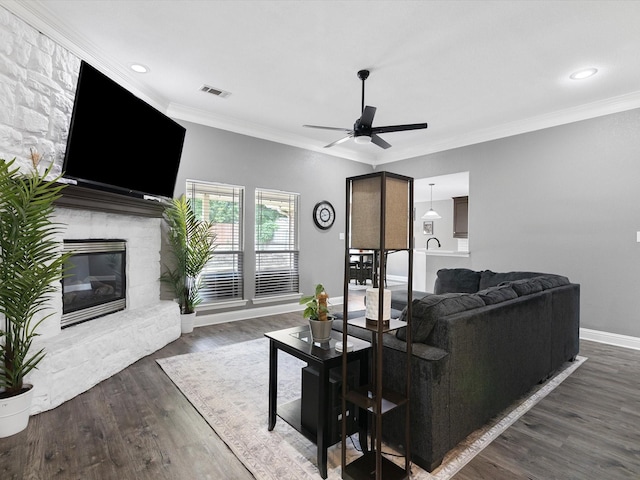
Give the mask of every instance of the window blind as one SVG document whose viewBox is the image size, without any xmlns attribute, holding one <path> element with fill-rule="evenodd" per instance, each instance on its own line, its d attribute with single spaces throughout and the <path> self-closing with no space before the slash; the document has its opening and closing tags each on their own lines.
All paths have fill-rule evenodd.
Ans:
<svg viewBox="0 0 640 480">
<path fill-rule="evenodd" d="M 240 299 L 244 298 L 244 266 L 243 237 L 244 187 L 224 184 L 201 182 L 187 180 L 186 196 L 192 200 L 196 214 L 199 218 L 212 221 L 214 230 L 216 234 L 216 246 L 214 255 L 203 271 L 200 279 L 201 283 L 200 293 L 204 304 Z"/>
<path fill-rule="evenodd" d="M 256 297 L 263 297 L 280 295 L 299 292 L 299 285 L 298 209 L 299 194 L 272 190 L 256 189 L 255 204 L 256 213 L 255 218 L 256 272 Z"/>
</svg>

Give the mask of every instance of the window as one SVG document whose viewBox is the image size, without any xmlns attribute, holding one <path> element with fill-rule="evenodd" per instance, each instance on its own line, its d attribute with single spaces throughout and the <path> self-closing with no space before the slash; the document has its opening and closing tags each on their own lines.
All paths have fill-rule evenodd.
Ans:
<svg viewBox="0 0 640 480">
<path fill-rule="evenodd" d="M 221 184 L 198 182 L 187 180 L 187 197 L 191 200 L 198 218 L 213 221 L 216 235 L 216 246 L 213 258 L 206 266 L 201 276 L 202 285 L 200 292 L 203 303 L 211 303 L 243 299 L 244 284 L 243 279 L 243 213 L 244 187 Z"/>
<path fill-rule="evenodd" d="M 255 198 L 256 208 L 255 220 L 256 270 L 256 297 L 264 297 L 299 293 L 299 277 L 298 262 L 299 258 L 298 243 L 298 204 L 299 194 L 268 190 L 257 189 Z"/>
</svg>

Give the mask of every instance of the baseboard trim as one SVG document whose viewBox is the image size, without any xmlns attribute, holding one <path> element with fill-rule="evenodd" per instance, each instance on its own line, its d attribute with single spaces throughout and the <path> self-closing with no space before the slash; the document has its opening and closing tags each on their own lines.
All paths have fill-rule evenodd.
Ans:
<svg viewBox="0 0 640 480">
<path fill-rule="evenodd" d="M 612 333 L 599 331 L 590 329 L 580 328 L 580 338 L 583 339 L 616 346 L 633 349 L 640 350 L 640 338 Z"/>
</svg>

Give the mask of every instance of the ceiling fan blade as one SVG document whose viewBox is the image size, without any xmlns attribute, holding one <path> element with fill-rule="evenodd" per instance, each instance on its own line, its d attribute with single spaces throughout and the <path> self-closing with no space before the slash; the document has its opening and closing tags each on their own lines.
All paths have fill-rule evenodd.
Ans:
<svg viewBox="0 0 640 480">
<path fill-rule="evenodd" d="M 371 142 L 380 147 L 384 149 L 391 147 L 391 144 L 390 144 L 377 135 L 372 133 L 371 138 Z"/>
<path fill-rule="evenodd" d="M 328 148 L 342 143 L 352 138 L 353 136 L 353 132 L 349 132 L 351 133 L 345 137 L 344 137 L 325 146 L 324 148 Z"/>
<path fill-rule="evenodd" d="M 333 127 L 319 126 L 313 125 L 303 125 L 303 127 L 320 129 L 338 131 L 346 132 L 350 132 L 352 130 L 347 128 Z"/>
<path fill-rule="evenodd" d="M 366 128 L 370 128 L 373 122 L 374 117 L 376 112 L 376 107 L 366 106 L 364 109 L 359 121 L 360 126 Z"/>
<path fill-rule="evenodd" d="M 392 132 L 412 130 L 421 129 L 427 129 L 427 123 L 420 123 L 418 124 L 411 124 L 390 126 L 375 127 L 371 129 L 372 133 L 388 133 Z"/>
</svg>

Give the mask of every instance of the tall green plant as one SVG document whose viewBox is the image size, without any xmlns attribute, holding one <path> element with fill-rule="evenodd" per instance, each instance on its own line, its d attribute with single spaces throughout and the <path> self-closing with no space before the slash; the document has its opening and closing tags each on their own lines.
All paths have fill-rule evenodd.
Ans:
<svg viewBox="0 0 640 480">
<path fill-rule="evenodd" d="M 201 301 L 199 290 L 201 285 L 200 274 L 214 254 L 216 236 L 212 228 L 212 222 L 201 220 L 197 217 L 191 206 L 191 202 L 183 195 L 170 201 L 165 205 L 164 216 L 168 226 L 167 239 L 175 260 L 171 268 L 165 264 L 160 280 L 170 286 L 173 291 L 180 306 L 181 314 L 194 313 L 196 307 Z"/>
<path fill-rule="evenodd" d="M 63 255 L 56 237 L 62 226 L 51 221 L 55 201 L 60 195 L 65 185 L 57 183 L 58 178 L 46 180 L 51 167 L 41 176 L 34 170 L 31 174 L 21 175 L 18 168 L 12 168 L 15 160 L 7 161 L 0 159 L 0 318 L 0 363 L 0 397 L 8 397 L 19 394 L 23 388 L 24 377 L 40 363 L 45 355 L 44 348 L 31 353 L 32 343 L 39 325 L 54 313 L 43 315 L 43 311 L 50 308 L 48 303 L 52 293 L 58 291 L 68 253 Z"/>
</svg>

